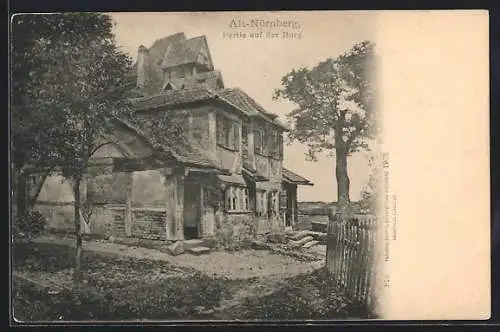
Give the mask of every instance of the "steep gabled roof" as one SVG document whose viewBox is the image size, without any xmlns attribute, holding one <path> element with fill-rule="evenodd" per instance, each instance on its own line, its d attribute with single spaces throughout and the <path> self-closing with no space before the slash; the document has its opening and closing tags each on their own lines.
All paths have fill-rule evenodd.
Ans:
<svg viewBox="0 0 500 332">
<path fill-rule="evenodd" d="M 146 82 L 144 88 L 146 91 L 150 93 L 158 91 L 162 88 L 163 80 L 163 70 L 161 67 L 163 58 L 167 49 L 171 44 L 186 40 L 185 34 L 181 32 L 176 34 L 170 35 L 166 37 L 158 39 L 154 42 L 148 50 L 148 54 L 147 59 L 145 66 Z M 137 74 L 137 64 L 134 64 L 135 74 Z"/>
<path fill-rule="evenodd" d="M 203 86 L 210 89 L 217 90 L 219 89 L 219 83 L 223 89 L 223 84 L 221 72 L 217 70 L 211 71 L 198 73 L 194 75 L 185 77 L 171 79 L 164 83 L 163 90 L 170 84 L 175 88 L 191 88 L 199 86 Z"/>
<path fill-rule="evenodd" d="M 188 165 L 193 165 L 198 167 L 214 169 L 226 174 L 228 171 L 218 166 L 218 162 L 210 158 L 200 149 L 188 143 L 180 145 L 173 143 L 163 136 L 158 135 L 154 135 L 150 121 L 135 116 L 131 121 L 120 118 L 114 118 L 118 121 L 150 144 L 154 149 L 168 154 L 172 156 L 180 163 Z"/>
<path fill-rule="evenodd" d="M 282 170 L 283 180 L 290 183 L 302 185 L 308 185 L 312 186 L 314 184 L 302 176 L 301 176 L 283 167 Z"/>
<path fill-rule="evenodd" d="M 197 62 L 197 58 L 201 51 L 205 47 L 208 52 L 208 48 L 205 36 L 200 36 L 185 40 L 180 40 L 176 42 L 169 45 L 165 52 L 161 66 L 164 68 L 167 67 L 172 67 Z M 209 57 L 208 53 L 207 56 Z"/>
<path fill-rule="evenodd" d="M 203 86 L 195 86 L 182 89 L 165 90 L 160 93 L 150 96 L 138 99 L 133 102 L 133 104 L 136 110 L 144 110 L 153 109 L 161 107 L 172 107 L 194 102 L 199 101 L 209 100 L 217 96 L 213 91 L 212 91 Z"/>
<path fill-rule="evenodd" d="M 237 88 L 230 88 L 219 91 L 217 93 L 232 103 L 238 106 L 239 108 L 244 109 L 249 116 L 255 116 L 260 117 L 280 127 L 285 130 L 289 130 L 288 126 L 282 123 L 277 119 L 277 115 L 267 111 L 251 97 L 241 89 L 236 87 Z"/>
<path fill-rule="evenodd" d="M 259 105 L 250 97 L 239 88 L 219 90 L 213 90 L 203 85 L 194 84 L 180 89 L 165 90 L 157 94 L 135 99 L 133 103 L 136 110 L 148 110 L 163 107 L 169 107 L 174 108 L 181 105 L 200 101 L 219 100 L 233 107 L 247 116 L 257 116 L 285 130 L 289 129 L 286 125 L 281 123 L 276 117 L 276 115 L 269 116 L 270 112 L 263 113 L 263 108 Z M 171 80 L 171 84 L 177 87 L 177 83 Z"/>
</svg>

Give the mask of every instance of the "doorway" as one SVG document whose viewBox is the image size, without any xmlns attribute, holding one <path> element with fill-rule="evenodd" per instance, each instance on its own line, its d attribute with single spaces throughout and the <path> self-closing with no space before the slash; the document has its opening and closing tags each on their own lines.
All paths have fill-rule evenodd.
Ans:
<svg viewBox="0 0 500 332">
<path fill-rule="evenodd" d="M 184 189 L 184 235 L 185 239 L 194 239 L 200 237 L 199 230 L 199 225 L 201 217 L 201 190 L 200 185 L 194 182 L 190 182 L 186 181 Z"/>
</svg>

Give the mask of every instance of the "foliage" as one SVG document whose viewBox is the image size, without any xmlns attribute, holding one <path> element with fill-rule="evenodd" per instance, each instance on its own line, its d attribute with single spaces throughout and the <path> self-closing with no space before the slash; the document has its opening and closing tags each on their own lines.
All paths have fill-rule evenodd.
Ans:
<svg viewBox="0 0 500 332">
<path fill-rule="evenodd" d="M 116 46 L 112 29 L 112 20 L 108 15 L 97 13 L 65 13 L 49 15 L 19 15 L 14 17 L 12 24 L 13 53 L 12 90 L 15 152 L 20 156 L 15 164 L 19 167 L 22 163 L 34 163 L 36 168 L 56 168 L 68 179 L 72 181 L 75 198 L 75 228 L 77 248 L 76 254 L 79 258 L 81 253 L 80 222 L 80 183 L 88 166 L 90 157 L 103 145 L 110 142 L 103 142 L 103 136 L 113 129 L 113 123 L 120 114 L 128 111 L 128 104 L 124 98 L 131 66 L 131 59 Z M 32 151 L 27 144 L 32 136 L 44 143 L 43 158 L 33 158 L 37 151 Z M 75 281 L 78 282 L 79 268 L 80 264 L 77 258 L 75 272 Z M 41 125 L 32 129 L 30 123 L 40 120 Z M 29 152 L 28 158 L 23 153 L 27 148 Z"/>
<path fill-rule="evenodd" d="M 232 251 L 249 248 L 251 244 L 251 240 L 255 237 L 255 230 L 251 222 L 242 222 L 236 229 L 234 224 L 228 218 L 227 214 L 225 214 L 220 218 L 221 220 L 216 224 L 215 237 L 216 248 L 225 250 Z"/>
<path fill-rule="evenodd" d="M 375 93 L 371 78 L 374 44 L 365 40 L 335 59 L 327 59 L 311 69 L 303 68 L 293 70 L 282 78 L 281 84 L 283 88 L 275 91 L 275 99 L 280 98 L 288 99 L 299 107 L 288 115 L 289 120 L 295 125 L 289 136 L 292 141 L 296 140 L 308 144 L 310 158 L 315 160 L 317 153 L 327 150 L 332 150 L 341 145 L 349 154 L 362 148 L 367 148 L 366 139 L 374 138 L 376 133 L 375 118 L 375 112 L 373 101 Z"/>
<path fill-rule="evenodd" d="M 226 287 L 227 280 L 206 275 L 190 270 L 182 270 L 165 262 L 103 256 L 91 252 L 84 256 L 83 265 L 86 283 L 81 286 L 78 293 L 69 288 L 55 295 L 47 294 L 46 290 L 38 288 L 17 278 L 13 283 L 13 299 L 16 318 L 26 320 L 62 320 L 111 319 L 125 320 L 132 319 L 157 319 L 180 318 L 199 315 L 199 307 L 212 308 L 218 305 L 227 296 Z M 53 245 L 37 246 L 40 250 L 36 255 L 29 245 L 14 250 L 14 265 L 18 271 L 31 270 L 45 271 L 70 281 L 70 269 L 74 259 L 70 248 Z"/>
<path fill-rule="evenodd" d="M 19 166 L 27 162 L 43 167 L 66 161 L 66 168 L 77 169 L 81 158 L 90 153 L 99 134 L 96 124 L 105 124 L 110 120 L 107 116 L 117 111 L 117 101 L 121 99 L 121 87 L 125 86 L 130 60 L 115 47 L 112 31 L 112 21 L 108 15 L 89 13 L 69 13 L 67 14 L 39 15 L 26 14 L 14 16 L 12 24 L 12 86 L 11 95 L 12 107 L 13 159 Z"/>
<path fill-rule="evenodd" d="M 254 224 L 252 219 L 251 219 L 241 224 L 238 230 L 237 243 L 238 248 L 241 249 L 247 249 L 251 247 L 251 243 L 254 238 L 255 238 L 256 232 Z"/>
<path fill-rule="evenodd" d="M 274 99 L 282 98 L 288 100 L 297 105 L 296 109 L 287 115 L 293 129 L 289 133 L 290 140 L 299 142 L 307 145 L 308 149 L 306 157 L 310 160 L 317 160 L 317 155 L 323 151 L 327 151 L 336 157 L 336 174 L 339 205 L 343 208 L 349 203 L 349 183 L 346 157 L 352 153 L 360 150 L 369 148 L 369 141 L 377 135 L 376 112 L 374 105 L 375 87 L 373 83 L 374 44 L 368 41 L 364 41 L 355 45 L 349 50 L 335 59 L 327 59 L 311 69 L 304 68 L 294 69 L 283 77 L 281 81 L 282 88 L 275 91 Z"/>
<path fill-rule="evenodd" d="M 323 270 L 317 270 L 317 271 L 303 275 L 287 279 L 285 286 L 270 294 L 261 298 L 252 298 L 246 301 L 238 310 L 243 319 L 275 320 L 302 319 L 323 319 L 368 318 L 373 315 L 369 312 L 350 300 L 333 286 L 333 281 L 329 279 L 328 274 Z"/>
<path fill-rule="evenodd" d="M 40 235 L 45 228 L 47 221 L 43 215 L 37 211 L 31 211 L 22 216 L 18 216 L 16 221 L 13 226 L 14 227 L 13 234 L 16 236 L 23 234 L 32 237 Z"/>
</svg>

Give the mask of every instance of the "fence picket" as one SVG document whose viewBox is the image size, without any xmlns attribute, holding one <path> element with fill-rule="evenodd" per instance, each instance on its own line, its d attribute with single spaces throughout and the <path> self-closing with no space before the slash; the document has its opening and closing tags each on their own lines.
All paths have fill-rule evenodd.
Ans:
<svg viewBox="0 0 500 332">
<path fill-rule="evenodd" d="M 373 256 L 375 243 L 376 219 L 374 216 L 364 215 L 344 216 L 346 215 L 335 215 L 327 228 L 328 235 L 327 252 L 327 269 L 340 287 L 353 299 L 368 307 L 372 305 L 374 300 L 374 290 L 376 283 L 373 281 L 376 276 Z"/>
</svg>

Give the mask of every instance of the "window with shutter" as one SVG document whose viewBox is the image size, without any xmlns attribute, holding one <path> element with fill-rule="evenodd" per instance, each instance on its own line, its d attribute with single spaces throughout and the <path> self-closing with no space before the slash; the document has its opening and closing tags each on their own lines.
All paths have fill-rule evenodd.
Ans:
<svg viewBox="0 0 500 332">
<path fill-rule="evenodd" d="M 248 189 L 241 187 L 231 186 L 226 189 L 226 195 L 225 199 L 226 205 L 225 207 L 226 211 L 238 211 L 245 212 L 249 211 L 249 204 Z"/>
<path fill-rule="evenodd" d="M 217 122 L 217 144 L 225 146 L 227 143 L 227 135 L 226 118 L 218 113 L 216 120 Z"/>
<path fill-rule="evenodd" d="M 239 124 L 225 116 L 220 114 L 218 114 L 216 119 L 217 123 L 217 144 L 228 149 L 235 150 L 239 150 L 240 146 L 240 139 Z"/>
<path fill-rule="evenodd" d="M 263 152 L 263 143 L 262 138 L 263 140 L 262 133 L 260 130 L 256 130 L 254 133 L 254 141 L 255 153 L 260 154 L 264 153 Z"/>
</svg>

